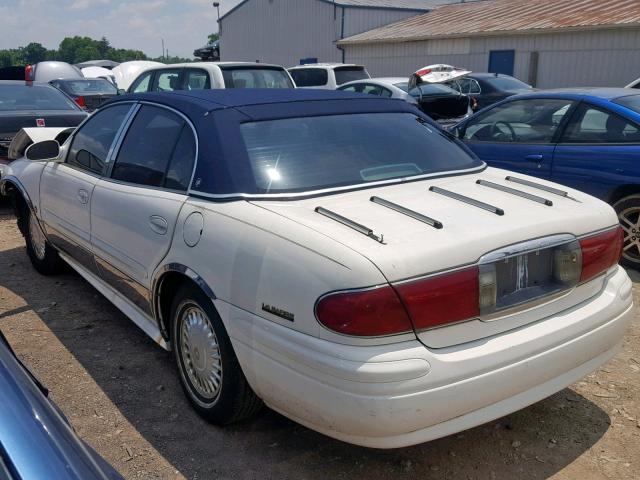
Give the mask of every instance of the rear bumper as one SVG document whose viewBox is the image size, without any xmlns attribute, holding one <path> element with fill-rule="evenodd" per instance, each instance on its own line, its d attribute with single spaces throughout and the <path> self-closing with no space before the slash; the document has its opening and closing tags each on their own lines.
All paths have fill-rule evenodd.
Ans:
<svg viewBox="0 0 640 480">
<path fill-rule="evenodd" d="M 329 436 L 352 443 L 377 448 L 394 448 L 421 443 L 479 425 L 523 408 L 561 390 L 594 370 L 614 356 L 631 318 L 632 301 L 630 280 L 622 268 L 618 268 L 607 280 L 602 291 L 588 301 L 535 323 L 489 338 L 453 347 L 431 350 L 414 341 L 374 347 L 359 347 L 340 345 L 299 334 L 228 306 L 223 314 L 239 360 L 251 385 L 269 406 L 296 421 Z"/>
</svg>

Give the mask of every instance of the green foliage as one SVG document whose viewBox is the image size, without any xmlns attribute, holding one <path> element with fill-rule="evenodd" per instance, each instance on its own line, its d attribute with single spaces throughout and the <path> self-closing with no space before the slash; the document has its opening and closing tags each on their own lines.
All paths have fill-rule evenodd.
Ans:
<svg viewBox="0 0 640 480">
<path fill-rule="evenodd" d="M 219 40 L 219 33 L 212 33 L 208 35 L 208 41 L 209 43 L 213 43 L 215 41 Z"/>
<path fill-rule="evenodd" d="M 122 62 L 133 60 L 150 60 L 143 51 L 130 49 L 119 49 L 112 47 L 108 39 L 103 37 L 99 40 L 95 40 L 89 37 L 74 36 L 64 38 L 56 50 L 48 50 L 39 43 L 32 42 L 23 48 L 0 50 L 0 67 L 15 66 L 35 63 L 46 60 L 57 60 L 73 64 L 91 60 L 104 59 Z M 193 60 L 173 56 L 165 58 L 161 57 L 152 60 L 168 63 L 178 63 L 189 62 Z"/>
</svg>

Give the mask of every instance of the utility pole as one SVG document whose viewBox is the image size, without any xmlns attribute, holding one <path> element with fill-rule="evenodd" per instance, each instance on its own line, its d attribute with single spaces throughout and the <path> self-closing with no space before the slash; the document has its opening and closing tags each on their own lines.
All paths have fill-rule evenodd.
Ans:
<svg viewBox="0 0 640 480">
<path fill-rule="evenodd" d="M 162 46 L 162 57 L 164 61 L 165 58 L 165 53 L 164 40 L 165 39 L 161 38 Z"/>
</svg>

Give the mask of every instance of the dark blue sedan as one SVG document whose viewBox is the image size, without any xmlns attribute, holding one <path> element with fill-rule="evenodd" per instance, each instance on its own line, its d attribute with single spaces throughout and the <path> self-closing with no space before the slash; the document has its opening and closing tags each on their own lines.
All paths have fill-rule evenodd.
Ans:
<svg viewBox="0 0 640 480">
<path fill-rule="evenodd" d="M 492 166 L 551 180 L 578 189 L 609 202 L 616 209 L 625 232 L 625 244 L 622 262 L 628 266 L 640 268 L 640 93 L 629 89 L 601 89 L 573 89 L 538 92 L 514 96 L 479 112 L 455 127 L 456 134 L 483 160 Z"/>
<path fill-rule="evenodd" d="M 123 480 L 121 476 L 87 445 L 80 440 L 59 410 L 47 397 L 48 392 L 29 371 L 25 368 L 14 354 L 1 331 L 0 334 L 0 480 L 38 480 L 45 479 L 68 480 Z"/>
</svg>

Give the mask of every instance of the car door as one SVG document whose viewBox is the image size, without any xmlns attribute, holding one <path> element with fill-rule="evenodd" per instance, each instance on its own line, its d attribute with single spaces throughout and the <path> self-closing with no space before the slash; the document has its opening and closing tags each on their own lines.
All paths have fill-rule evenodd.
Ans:
<svg viewBox="0 0 640 480">
<path fill-rule="evenodd" d="M 187 197 L 186 193 L 192 176 L 196 153 L 196 137 L 191 124 L 182 116 L 174 111 L 158 106 L 146 104 L 140 106 L 118 149 L 108 175 L 96 183 L 91 203 L 91 243 L 102 278 L 146 313 L 150 313 L 149 294 L 152 273 L 166 254 L 171 244 L 176 223 L 180 210 Z"/>
<path fill-rule="evenodd" d="M 50 241 L 58 248 L 69 255 L 83 266 L 95 273 L 96 269 L 91 250 L 90 231 L 90 208 L 92 195 L 97 182 L 104 173 L 107 160 L 118 131 L 132 108 L 132 104 L 120 104 L 98 111 L 78 129 L 71 138 L 64 163 L 49 162 L 44 169 L 40 180 L 41 218 Z"/>
<path fill-rule="evenodd" d="M 622 185 L 639 184 L 637 161 L 640 157 L 640 126 L 634 122 L 604 108 L 584 102 L 577 107 L 561 137 L 554 154 L 552 180 L 559 182 L 606 200 L 611 192 L 617 187 Z"/>
<path fill-rule="evenodd" d="M 465 123 L 459 133 L 462 139 L 474 152 L 480 158 L 492 166 L 543 178 L 550 178 L 551 168 L 555 146 L 554 139 L 559 127 L 575 105 L 572 100 L 556 98 L 529 98 L 502 103 L 473 117 Z"/>
</svg>

